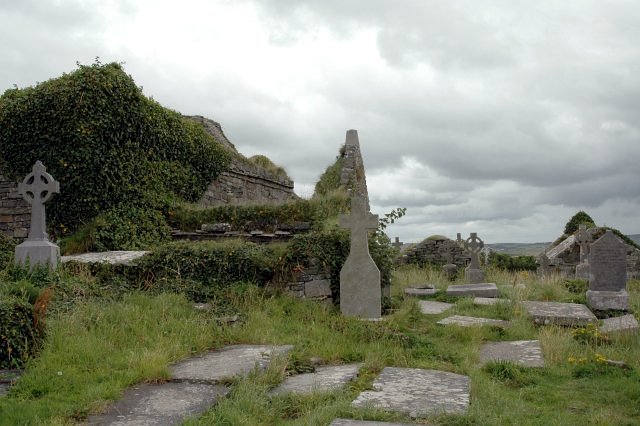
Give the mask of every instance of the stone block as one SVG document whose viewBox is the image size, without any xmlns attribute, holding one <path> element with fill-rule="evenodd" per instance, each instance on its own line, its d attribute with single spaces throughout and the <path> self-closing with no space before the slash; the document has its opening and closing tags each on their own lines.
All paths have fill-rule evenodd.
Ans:
<svg viewBox="0 0 640 426">
<path fill-rule="evenodd" d="M 539 340 L 527 340 L 525 341 L 493 342 L 485 344 L 481 348 L 479 357 L 481 366 L 491 361 L 509 361 L 527 367 L 544 367 L 544 360 Z"/>
<path fill-rule="evenodd" d="M 485 280 L 485 276 L 484 272 L 480 269 L 466 269 L 465 272 L 465 280 L 470 283 L 474 284 L 479 283 L 483 283 Z"/>
<path fill-rule="evenodd" d="M 466 296 L 485 297 L 490 297 L 495 298 L 498 294 L 498 290 L 496 284 L 492 283 L 476 283 L 474 284 L 452 285 L 448 286 L 446 293 L 449 296 L 455 296 L 462 297 Z"/>
<path fill-rule="evenodd" d="M 331 297 L 332 294 L 331 289 L 331 284 L 329 280 L 314 280 L 305 283 L 305 290 L 304 288 L 305 297 L 314 298 L 318 298 Z"/>
<path fill-rule="evenodd" d="M 589 272 L 590 268 L 589 269 L 589 264 L 585 263 L 581 263 L 577 265 L 576 266 L 575 279 L 587 280 L 591 279 L 590 278 Z"/>
<path fill-rule="evenodd" d="M 58 246 L 48 241 L 28 240 L 15 247 L 15 263 L 18 265 L 23 267 L 29 264 L 29 268 L 32 269 L 37 265 L 43 266 L 48 264 L 50 269 L 56 269 L 60 259 L 60 252 Z"/>
<path fill-rule="evenodd" d="M 453 304 L 441 302 L 433 301 L 418 301 L 422 314 L 439 314 L 444 312 L 454 306 Z"/>
<path fill-rule="evenodd" d="M 633 314 L 629 314 L 622 316 L 609 318 L 602 320 L 602 324 L 599 328 L 600 332 L 605 333 L 624 332 L 633 333 L 637 333 L 639 329 L 639 325 L 636 319 Z"/>
<path fill-rule="evenodd" d="M 563 326 L 584 326 L 597 320 L 595 316 L 585 305 L 571 303 L 549 302 L 525 301 L 521 304 L 533 319 L 536 324 L 544 325 L 553 324 Z"/>
<path fill-rule="evenodd" d="M 599 291 L 589 290 L 586 292 L 587 302 L 588 306 L 592 309 L 601 311 L 608 310 L 621 310 L 625 311 L 629 309 L 629 293 L 624 289 L 620 291 Z"/>
<path fill-rule="evenodd" d="M 430 285 L 426 285 L 418 287 L 408 287 L 404 289 L 404 294 L 411 296 L 427 296 L 434 295 L 439 291 L 434 286 Z"/>
</svg>

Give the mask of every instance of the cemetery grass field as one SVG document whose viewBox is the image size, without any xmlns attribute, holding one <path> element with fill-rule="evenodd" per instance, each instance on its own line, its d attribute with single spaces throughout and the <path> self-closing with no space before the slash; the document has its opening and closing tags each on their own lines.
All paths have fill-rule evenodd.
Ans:
<svg viewBox="0 0 640 426">
<path fill-rule="evenodd" d="M 488 281 L 498 283 L 502 297 L 512 301 L 492 306 L 475 306 L 470 299 L 453 300 L 441 295 L 434 299 L 456 303 L 455 308 L 441 315 L 423 315 L 415 298 L 403 297 L 403 287 L 428 282 L 446 288 L 444 277 L 437 271 L 404 266 L 393 273 L 392 310 L 383 322 L 365 322 L 341 316 L 335 307 L 312 301 L 295 299 L 273 290 L 260 289 L 250 284 L 240 284 L 216 294 L 211 311 L 198 311 L 180 294 L 121 293 L 100 287 L 89 274 L 61 272 L 69 302 L 50 311 L 47 321 L 47 337 L 39 357 L 30 361 L 22 377 L 6 397 L 0 397 L 0 425 L 36 424 L 57 425 L 81 423 L 89 413 L 98 412 L 120 396 L 125 388 L 137 382 L 161 382 L 167 379 L 169 363 L 230 344 L 294 344 L 294 349 L 288 356 L 275 359 L 267 370 L 234 381 L 230 396 L 199 418 L 187 420 L 186 425 L 327 425 L 337 417 L 422 424 L 463 425 L 631 425 L 640 423 L 640 340 L 637 335 L 601 336 L 590 330 L 576 337 L 571 329 L 552 326 L 535 327 L 515 301 L 540 300 L 584 303 L 586 283 L 559 279 L 537 280 L 533 274 L 488 271 Z M 437 369 L 468 375 L 471 379 L 471 405 L 465 415 L 441 415 L 419 420 L 380 411 L 351 408 L 350 403 L 363 389 L 370 389 L 374 378 L 385 366 Z M 364 362 L 359 377 L 343 390 L 306 396 L 268 396 L 268 392 L 288 372 L 309 372 L 316 361 L 326 364 Z M 526 369 L 509 363 L 491 363 L 482 368 L 478 367 L 479 348 L 484 342 L 540 339 L 547 367 Z M 514 321 L 509 328 L 441 326 L 435 322 L 454 313 Z M 640 313 L 640 280 L 628 283 L 632 310 Z M 605 359 L 625 362 L 625 368 L 604 364 Z"/>
</svg>

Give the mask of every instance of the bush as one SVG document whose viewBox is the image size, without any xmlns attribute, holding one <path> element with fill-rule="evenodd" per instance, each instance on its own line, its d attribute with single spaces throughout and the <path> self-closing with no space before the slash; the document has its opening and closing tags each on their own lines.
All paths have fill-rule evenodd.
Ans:
<svg viewBox="0 0 640 426">
<path fill-rule="evenodd" d="M 344 145 L 341 149 L 341 156 L 337 157 L 335 162 L 326 169 L 315 186 L 314 193 L 314 197 L 325 196 L 341 188 L 341 176 L 344 160 L 343 156 L 344 150 Z"/>
<path fill-rule="evenodd" d="M 595 223 L 591 217 L 587 213 L 583 211 L 579 211 L 566 223 L 564 233 L 568 236 L 572 234 L 578 230 L 580 224 L 586 224 L 588 228 L 594 227 Z"/>
<path fill-rule="evenodd" d="M 254 155 L 248 159 L 249 162 L 264 169 L 269 172 L 275 175 L 280 177 L 284 177 L 290 179 L 286 171 L 283 167 L 279 166 L 274 163 L 267 157 L 263 155 Z"/>
<path fill-rule="evenodd" d="M 537 268 L 536 260 L 534 256 L 512 256 L 495 252 L 491 252 L 489 256 L 489 264 L 497 268 L 510 271 L 535 271 Z"/>
<path fill-rule="evenodd" d="M 0 298 L 0 369 L 4 369 L 23 368 L 27 360 L 31 357 L 35 355 L 39 342 L 40 333 L 36 328 L 34 324 L 34 316 L 33 307 L 31 303 L 23 298 L 10 295 L 3 295 Z"/>
<path fill-rule="evenodd" d="M 7 90 L 0 99 L 0 172 L 10 178 L 21 179 L 29 172 L 36 160 L 41 160 L 50 174 L 60 182 L 61 192 L 47 206 L 49 221 L 55 235 L 68 234 L 105 211 L 132 203 L 157 209 L 176 199 L 196 201 L 212 180 L 227 166 L 228 154 L 201 126 L 145 97 L 129 75 L 117 63 L 103 65 L 98 62 L 90 66 L 80 65 L 76 71 L 28 88 Z"/>
<path fill-rule="evenodd" d="M 2 232 L 0 232 L 0 270 L 5 269 L 13 260 L 15 249 L 16 243 L 12 238 L 7 236 Z"/>
</svg>

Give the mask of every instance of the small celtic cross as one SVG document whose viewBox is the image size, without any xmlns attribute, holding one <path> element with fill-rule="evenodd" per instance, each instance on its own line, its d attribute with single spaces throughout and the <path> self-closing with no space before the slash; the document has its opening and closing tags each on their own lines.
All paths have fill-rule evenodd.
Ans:
<svg viewBox="0 0 640 426">
<path fill-rule="evenodd" d="M 469 238 L 464 241 L 464 249 L 471 254 L 471 258 L 470 269 L 479 269 L 479 258 L 478 256 L 484 246 L 484 242 L 477 236 L 477 233 L 471 233 Z"/>
<path fill-rule="evenodd" d="M 38 160 L 33 167 L 31 173 L 25 177 L 24 181 L 18 185 L 18 193 L 32 206 L 31 213 L 31 222 L 28 240 L 33 240 L 48 241 L 48 236 L 45 231 L 46 225 L 46 219 L 44 203 L 48 201 L 55 193 L 59 193 L 59 182 L 55 181 L 53 177 L 47 173 L 44 165 Z"/>
</svg>

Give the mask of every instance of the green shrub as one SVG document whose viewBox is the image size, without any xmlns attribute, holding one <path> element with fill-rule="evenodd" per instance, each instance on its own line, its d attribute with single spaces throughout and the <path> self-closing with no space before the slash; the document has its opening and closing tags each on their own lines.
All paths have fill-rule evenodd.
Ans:
<svg viewBox="0 0 640 426">
<path fill-rule="evenodd" d="M 249 162 L 264 169 L 269 172 L 275 175 L 280 177 L 284 177 L 290 179 L 286 171 L 283 167 L 277 165 L 267 157 L 263 155 L 254 155 L 248 159 Z"/>
<path fill-rule="evenodd" d="M 512 256 L 495 252 L 491 252 L 489 256 L 489 264 L 497 268 L 510 271 L 533 271 L 537 269 L 536 260 L 534 256 Z"/>
<path fill-rule="evenodd" d="M 6 268 L 13 260 L 15 250 L 16 242 L 12 238 L 7 236 L 2 232 L 0 232 L 0 270 Z"/>
<path fill-rule="evenodd" d="M 344 145 L 341 149 L 341 155 L 337 157 L 335 162 L 327 168 L 318 181 L 315 186 L 314 193 L 314 197 L 324 196 L 333 192 L 339 189 L 341 185 L 341 174 L 344 162 Z"/>
<path fill-rule="evenodd" d="M 39 342 L 40 333 L 36 328 L 34 324 L 34 318 L 33 305 L 25 298 L 4 294 L 0 299 L 0 369 L 5 369 L 22 368 L 28 359 L 35 355 Z"/>
<path fill-rule="evenodd" d="M 566 223 L 565 227 L 564 234 L 568 236 L 572 234 L 578 230 L 580 224 L 586 224 L 588 228 L 594 227 L 595 223 L 593 219 L 584 211 L 579 211 Z"/>
<path fill-rule="evenodd" d="M 117 63 L 103 65 L 98 62 L 90 66 L 80 65 L 76 71 L 31 87 L 7 90 L 0 99 L 0 172 L 9 178 L 21 179 L 28 173 L 36 160 L 41 160 L 61 186 L 61 192 L 46 206 L 50 225 L 56 235 L 68 234 L 105 211 L 131 203 L 158 209 L 172 199 L 197 200 L 212 180 L 227 166 L 228 154 L 201 126 L 145 97 L 129 75 Z"/>
</svg>

